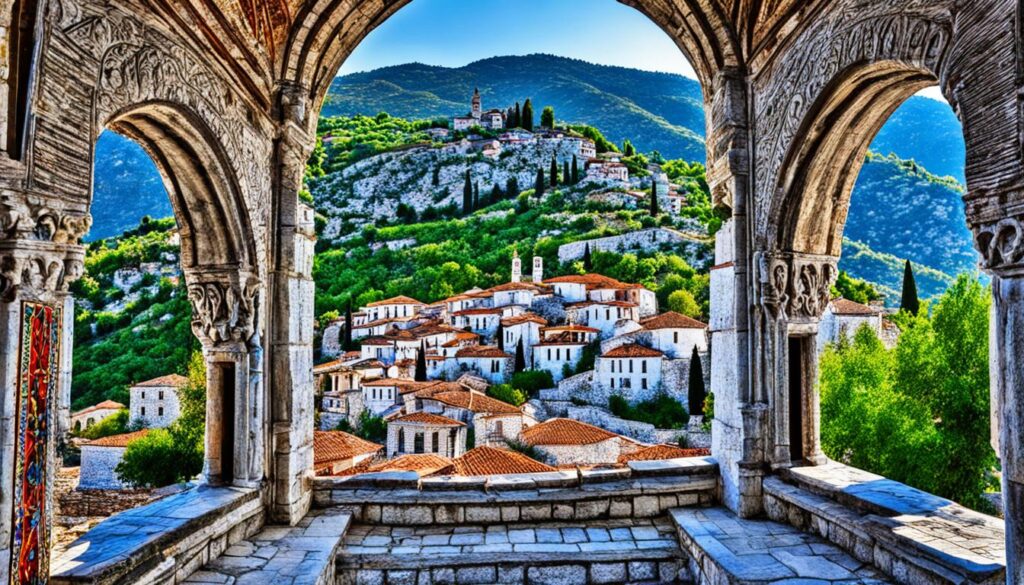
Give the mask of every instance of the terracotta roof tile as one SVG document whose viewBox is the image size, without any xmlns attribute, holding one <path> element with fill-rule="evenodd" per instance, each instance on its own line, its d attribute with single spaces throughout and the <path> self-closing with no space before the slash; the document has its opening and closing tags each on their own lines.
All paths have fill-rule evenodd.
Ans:
<svg viewBox="0 0 1024 585">
<path fill-rule="evenodd" d="M 84 446 L 107 447 L 127 447 L 129 443 L 141 438 L 148 434 L 149 428 L 133 432 L 108 436 L 88 442 Z"/>
<path fill-rule="evenodd" d="M 451 464 L 452 460 L 448 458 L 432 454 L 409 454 L 369 466 L 363 472 L 409 471 L 415 471 L 421 476 L 430 474 Z"/>
<path fill-rule="evenodd" d="M 651 330 L 675 328 L 680 329 L 706 329 L 707 325 L 697 320 L 673 311 L 669 311 L 641 321 L 641 325 L 646 329 Z"/>
<path fill-rule="evenodd" d="M 577 324 L 554 326 L 542 328 L 543 332 L 555 331 L 556 332 L 571 332 L 575 331 L 596 333 L 601 331 L 599 329 Z"/>
<path fill-rule="evenodd" d="M 537 473 L 557 471 L 555 468 L 537 461 L 517 452 L 484 446 L 472 449 L 453 461 L 452 464 L 438 471 L 433 475 L 453 475 L 472 476 L 508 474 Z"/>
<path fill-rule="evenodd" d="M 475 413 L 498 414 L 506 413 L 511 414 L 517 414 L 522 413 L 520 409 L 512 405 L 475 391 L 463 390 L 449 391 L 435 393 L 424 397 L 441 402 L 450 406 L 469 410 Z"/>
<path fill-rule="evenodd" d="M 112 410 L 110 409 L 119 410 L 127 407 L 124 404 L 110 400 L 105 400 L 100 403 L 88 407 L 76 412 L 72 413 L 72 416 L 78 416 L 99 410 Z"/>
<path fill-rule="evenodd" d="M 509 358 L 514 357 L 495 346 L 469 346 L 461 349 L 456 352 L 455 356 L 459 358 Z"/>
<path fill-rule="evenodd" d="M 530 427 L 522 431 L 523 442 L 530 445 L 589 445 L 617 437 L 618 435 L 601 428 L 567 418 L 554 418 Z"/>
<path fill-rule="evenodd" d="M 450 418 L 435 414 L 424 412 L 415 412 L 391 420 L 388 422 L 403 423 L 412 423 L 436 426 L 465 426 L 465 424 Z"/>
<path fill-rule="evenodd" d="M 314 464 L 320 464 L 347 459 L 362 455 L 375 453 L 384 447 L 343 431 L 315 431 L 314 436 Z"/>
<path fill-rule="evenodd" d="M 601 358 L 643 358 L 660 357 L 664 354 L 657 350 L 636 344 L 625 344 L 609 351 L 603 354 Z"/>
<path fill-rule="evenodd" d="M 421 302 L 408 296 L 398 296 L 371 303 L 365 306 L 372 307 L 388 305 L 425 305 Z"/>
<path fill-rule="evenodd" d="M 503 308 L 475 308 L 471 309 L 467 309 L 458 311 L 452 313 L 453 316 L 461 316 L 484 315 L 499 315 L 503 312 Z"/>
<path fill-rule="evenodd" d="M 530 322 L 537 323 L 543 326 L 547 325 L 548 321 L 545 319 L 537 315 L 527 313 L 525 314 L 515 316 L 501 319 L 501 325 L 508 327 Z"/>
<path fill-rule="evenodd" d="M 173 387 L 180 388 L 188 383 L 188 378 L 185 377 L 178 374 L 170 374 L 135 384 L 133 387 Z"/>
<path fill-rule="evenodd" d="M 840 315 L 862 315 L 867 316 L 881 314 L 880 310 L 863 304 L 840 297 L 832 300 L 830 304 L 833 314 Z"/>
<path fill-rule="evenodd" d="M 618 289 L 635 288 L 636 285 L 625 283 L 603 275 L 590 273 L 582 275 L 570 275 L 552 278 L 544 280 L 545 284 L 569 283 L 586 285 L 587 289 L 603 288 Z"/>
<path fill-rule="evenodd" d="M 646 461 L 705 456 L 710 455 L 710 449 L 693 448 L 685 449 L 671 445 L 660 444 L 647 447 L 625 455 L 620 456 L 619 462 L 624 463 L 630 461 Z"/>
</svg>

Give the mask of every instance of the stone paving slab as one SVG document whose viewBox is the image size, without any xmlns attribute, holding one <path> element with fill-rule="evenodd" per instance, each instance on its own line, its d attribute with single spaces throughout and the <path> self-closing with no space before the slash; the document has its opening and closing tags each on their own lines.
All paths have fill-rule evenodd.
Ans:
<svg viewBox="0 0 1024 585">
<path fill-rule="evenodd" d="M 854 558 L 836 546 L 816 536 L 802 532 L 792 526 L 766 520 L 740 519 L 725 508 L 695 509 L 681 508 L 671 510 L 671 516 L 678 528 L 680 543 L 694 561 L 691 566 L 697 585 L 841 585 L 880 585 L 890 583 L 877 569 Z"/>
<path fill-rule="evenodd" d="M 268 526 L 255 536 L 232 545 L 218 557 L 186 579 L 184 583 L 230 585 L 256 584 L 291 585 L 326 585 L 334 583 L 336 554 L 351 521 L 351 513 L 343 509 L 313 510 L 295 526 Z"/>
</svg>

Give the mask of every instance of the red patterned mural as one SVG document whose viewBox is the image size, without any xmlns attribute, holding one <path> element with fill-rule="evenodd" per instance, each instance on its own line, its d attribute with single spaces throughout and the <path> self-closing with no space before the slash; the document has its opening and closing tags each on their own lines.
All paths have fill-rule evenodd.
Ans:
<svg viewBox="0 0 1024 585">
<path fill-rule="evenodd" d="M 50 478 L 47 457 L 51 427 L 51 413 L 53 409 L 58 374 L 61 331 L 61 309 L 35 303 L 23 303 L 17 410 L 12 554 L 11 583 L 17 585 L 42 585 L 49 580 L 49 529 L 47 503 L 47 485 Z"/>
</svg>

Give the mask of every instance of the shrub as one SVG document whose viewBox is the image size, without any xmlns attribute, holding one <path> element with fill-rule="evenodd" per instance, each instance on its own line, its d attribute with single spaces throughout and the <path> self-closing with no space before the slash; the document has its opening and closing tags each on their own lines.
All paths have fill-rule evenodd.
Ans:
<svg viewBox="0 0 1024 585">
<path fill-rule="evenodd" d="M 651 424 L 660 429 L 675 429 L 684 428 L 689 421 L 689 415 L 682 403 L 662 391 L 651 399 L 631 405 L 623 396 L 616 394 L 609 397 L 609 409 L 614 415 L 627 420 L 632 420 Z"/>
<path fill-rule="evenodd" d="M 122 481 L 140 487 L 161 487 L 189 480 L 203 469 L 203 432 L 197 432 L 177 423 L 166 429 L 152 429 L 145 436 L 130 443 L 115 471 Z"/>
<path fill-rule="evenodd" d="M 509 384 L 498 384 L 488 388 L 487 395 L 491 397 L 516 406 L 520 406 L 528 400 L 528 394 L 522 390 L 517 389 Z"/>
<path fill-rule="evenodd" d="M 129 432 L 130 426 L 129 413 L 128 409 L 121 409 L 88 428 L 81 431 L 80 436 L 92 440 L 114 435 L 121 434 Z"/>
<path fill-rule="evenodd" d="M 527 370 L 513 374 L 510 384 L 513 388 L 526 392 L 528 396 L 534 396 L 542 389 L 552 388 L 555 385 L 551 373 L 545 370 Z"/>
<path fill-rule="evenodd" d="M 369 410 L 365 410 L 359 415 L 358 427 L 355 434 L 369 441 L 380 443 L 386 440 L 387 432 L 386 423 L 382 417 L 373 415 Z"/>
</svg>

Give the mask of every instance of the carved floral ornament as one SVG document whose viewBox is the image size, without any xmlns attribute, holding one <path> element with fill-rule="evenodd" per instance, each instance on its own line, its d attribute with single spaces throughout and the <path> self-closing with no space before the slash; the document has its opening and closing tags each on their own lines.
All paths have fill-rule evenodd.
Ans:
<svg viewBox="0 0 1024 585">
<path fill-rule="evenodd" d="M 232 344 L 247 344 L 256 332 L 256 300 L 259 289 L 258 279 L 250 273 L 242 271 L 229 273 L 208 273 L 188 277 L 188 297 L 192 306 L 193 315 L 191 325 L 193 332 L 207 348 Z"/>
<path fill-rule="evenodd" d="M 758 252 L 756 256 L 759 278 L 760 303 L 773 318 L 787 320 L 791 322 L 811 322 L 819 320 L 831 300 L 831 287 L 838 275 L 837 257 L 783 252 L 772 253 Z"/>
<path fill-rule="evenodd" d="M 67 292 L 69 285 L 84 274 L 84 251 L 79 242 L 91 225 L 91 216 L 61 212 L 40 199 L 7 192 L 0 194 L 0 302 L 11 302 L 19 290 L 32 297 L 43 297 L 50 294 Z"/>
<path fill-rule="evenodd" d="M 1024 275 L 1024 216 L 1017 216 L 974 226 L 974 237 L 976 246 L 982 257 L 981 263 L 984 270 L 991 272 L 1000 276 L 1019 276 Z"/>
</svg>

